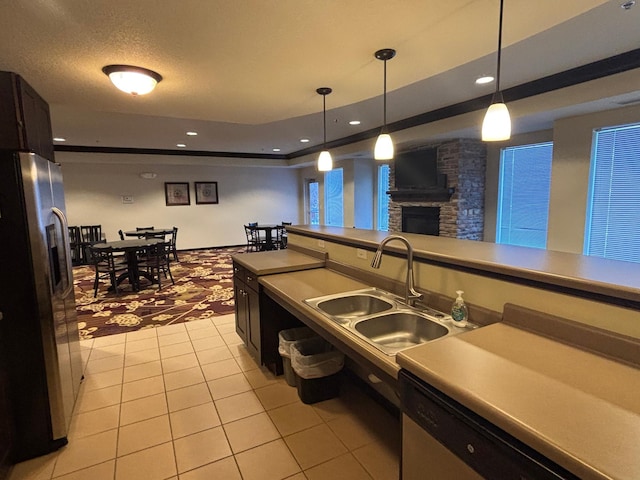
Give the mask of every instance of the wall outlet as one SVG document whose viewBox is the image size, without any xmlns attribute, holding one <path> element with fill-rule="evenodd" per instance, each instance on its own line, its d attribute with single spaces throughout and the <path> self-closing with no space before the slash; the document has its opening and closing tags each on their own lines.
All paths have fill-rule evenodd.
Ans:
<svg viewBox="0 0 640 480">
<path fill-rule="evenodd" d="M 356 249 L 356 254 L 357 258 L 364 259 L 366 260 L 367 258 L 367 251 L 363 249 L 359 248 Z"/>
<path fill-rule="evenodd" d="M 319 239 L 317 243 L 318 243 L 318 247 L 323 248 L 325 247 L 325 243 L 324 240 L 320 239 Z"/>
</svg>

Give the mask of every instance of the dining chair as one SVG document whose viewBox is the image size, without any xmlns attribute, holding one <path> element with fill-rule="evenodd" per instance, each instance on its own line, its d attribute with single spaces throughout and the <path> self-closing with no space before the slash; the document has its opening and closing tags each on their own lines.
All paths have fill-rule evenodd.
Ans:
<svg viewBox="0 0 640 480">
<path fill-rule="evenodd" d="M 68 226 L 70 248 L 72 265 L 76 266 L 82 264 L 82 240 L 79 226 Z"/>
<path fill-rule="evenodd" d="M 170 268 L 171 244 L 170 242 L 159 242 L 145 249 L 144 253 L 138 260 L 138 268 L 146 270 L 153 280 L 157 279 L 158 287 L 159 291 L 162 287 L 162 274 L 165 278 L 170 278 L 172 283 L 175 284 Z"/>
<path fill-rule="evenodd" d="M 170 243 L 171 247 L 171 251 L 173 258 L 174 261 L 179 262 L 176 245 L 177 236 L 178 228 L 174 226 L 172 231 Z"/>
<path fill-rule="evenodd" d="M 285 227 L 282 225 L 278 225 L 275 229 L 275 238 L 272 240 L 274 245 L 276 249 L 281 249 L 286 248 L 286 244 L 284 239 Z"/>
<path fill-rule="evenodd" d="M 280 248 L 287 248 L 288 237 L 287 234 L 286 227 L 292 225 L 292 222 L 284 222 L 284 221 L 280 224 L 284 227 L 284 231 L 282 233 L 282 237 L 281 241 L 282 247 Z"/>
<path fill-rule="evenodd" d="M 118 232 L 120 239 L 121 240 L 125 240 L 125 234 L 124 236 L 123 230 L 120 229 Z"/>
<path fill-rule="evenodd" d="M 250 225 L 248 224 L 244 226 L 247 240 L 246 252 L 256 251 L 260 251 L 266 242 L 261 238 L 257 229 L 255 228 L 257 224 L 255 225 Z"/>
<path fill-rule="evenodd" d="M 95 268 L 94 289 L 94 299 L 97 295 L 98 287 L 101 278 L 109 278 L 114 291 L 118 294 L 119 290 L 117 282 L 117 278 L 118 274 L 127 271 L 128 268 L 127 264 L 116 259 L 111 248 L 105 249 L 95 249 L 90 244 L 87 248 L 89 256 L 89 263 Z"/>
<path fill-rule="evenodd" d="M 81 247 L 82 263 L 89 263 L 90 256 L 87 248 L 89 246 L 102 241 L 102 236 L 101 225 L 82 225 L 78 228 L 80 228 L 81 240 Z"/>
</svg>

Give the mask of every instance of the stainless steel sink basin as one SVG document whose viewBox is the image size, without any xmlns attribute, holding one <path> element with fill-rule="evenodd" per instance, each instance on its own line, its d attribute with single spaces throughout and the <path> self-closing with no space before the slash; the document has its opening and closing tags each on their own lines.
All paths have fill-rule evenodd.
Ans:
<svg viewBox="0 0 640 480">
<path fill-rule="evenodd" d="M 342 319 L 351 319 L 365 316 L 386 311 L 394 308 L 394 304 L 388 301 L 378 297 L 363 293 L 344 296 L 321 301 L 317 303 L 317 308 L 329 315 Z"/>
<path fill-rule="evenodd" d="M 398 351 L 454 333 L 458 333 L 463 330 L 450 325 L 450 316 L 427 307 L 421 308 L 411 307 L 404 303 L 400 297 L 376 288 L 370 288 L 307 299 L 305 303 L 352 334 L 376 348 L 387 355 L 395 355 Z"/>
<path fill-rule="evenodd" d="M 377 346 L 388 354 L 394 354 L 401 350 L 445 336 L 450 332 L 448 328 L 417 313 L 406 311 L 399 311 L 376 316 L 356 322 L 353 327 L 355 331 Z"/>
</svg>

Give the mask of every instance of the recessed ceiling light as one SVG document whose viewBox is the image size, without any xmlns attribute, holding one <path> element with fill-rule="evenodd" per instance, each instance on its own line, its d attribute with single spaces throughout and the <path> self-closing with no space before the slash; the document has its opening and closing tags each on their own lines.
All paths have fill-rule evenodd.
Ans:
<svg viewBox="0 0 640 480">
<path fill-rule="evenodd" d="M 300 140 L 301 143 L 306 143 L 310 142 L 310 139 L 306 138 L 303 138 L 301 139 Z"/>
<path fill-rule="evenodd" d="M 193 131 L 188 131 L 187 130 L 186 135 L 191 136 L 197 136 L 198 134 L 197 132 Z"/>
<path fill-rule="evenodd" d="M 482 85 L 490 83 L 494 81 L 495 79 L 494 77 L 490 75 L 485 75 L 487 76 L 482 76 L 476 79 L 475 82 L 478 85 Z"/>
<path fill-rule="evenodd" d="M 359 125 L 362 123 L 358 120 L 351 120 L 353 121 L 349 121 L 349 125 Z"/>
<path fill-rule="evenodd" d="M 279 148 L 273 148 L 273 150 L 272 148 L 273 152 L 279 152 L 282 150 Z"/>
<path fill-rule="evenodd" d="M 186 146 L 186 144 L 180 143 L 176 144 L 176 146 L 180 148 L 185 148 Z"/>
<path fill-rule="evenodd" d="M 59 137 L 55 137 L 54 136 L 53 141 L 61 142 L 65 142 L 66 140 L 65 138 Z"/>
</svg>

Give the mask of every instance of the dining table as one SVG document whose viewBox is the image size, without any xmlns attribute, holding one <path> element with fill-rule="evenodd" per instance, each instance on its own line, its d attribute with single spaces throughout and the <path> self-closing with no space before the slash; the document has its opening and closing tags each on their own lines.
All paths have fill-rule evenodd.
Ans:
<svg viewBox="0 0 640 480">
<path fill-rule="evenodd" d="M 127 278 L 134 291 L 140 290 L 140 277 L 147 278 L 151 283 L 155 283 L 153 277 L 147 272 L 138 270 L 138 253 L 145 251 L 157 244 L 165 241 L 161 238 L 152 238 L 142 237 L 144 238 L 103 242 L 92 245 L 92 248 L 97 250 L 102 249 L 110 249 L 114 252 L 124 252 L 128 270 L 117 278 L 116 283 L 119 284 Z"/>
<path fill-rule="evenodd" d="M 136 237 L 140 238 L 149 236 L 150 237 L 157 237 L 159 238 L 173 233 L 173 228 L 155 228 L 153 229 L 147 229 L 126 231 L 122 233 L 127 237 Z"/>
<path fill-rule="evenodd" d="M 282 228 L 282 226 L 277 224 L 258 224 L 256 225 L 250 225 L 249 228 L 253 229 L 259 233 L 264 231 L 264 243 L 261 247 L 261 250 L 274 250 L 278 248 L 277 244 L 274 241 L 274 237 L 273 232 L 279 228 Z"/>
</svg>

